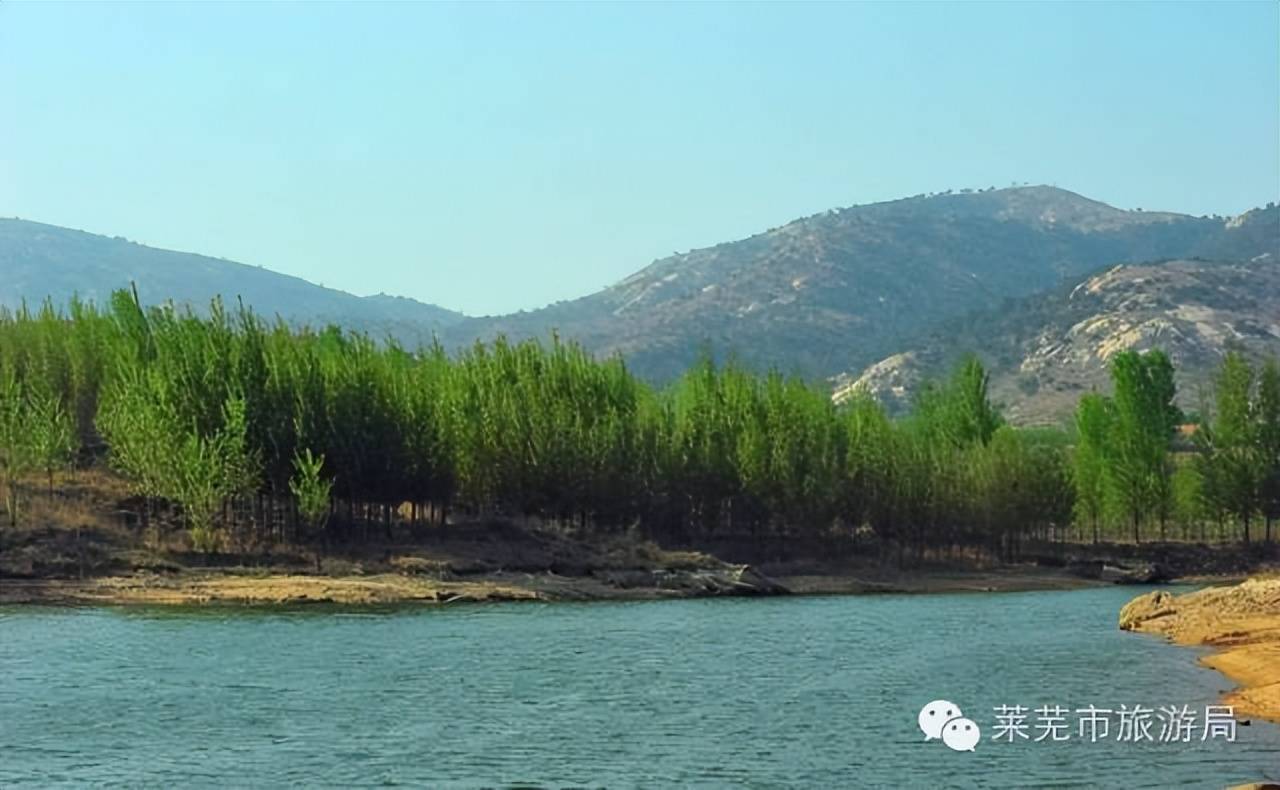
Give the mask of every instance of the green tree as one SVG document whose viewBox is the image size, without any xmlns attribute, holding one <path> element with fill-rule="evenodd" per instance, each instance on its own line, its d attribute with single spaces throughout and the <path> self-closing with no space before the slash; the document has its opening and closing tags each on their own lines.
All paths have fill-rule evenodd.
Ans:
<svg viewBox="0 0 1280 790">
<path fill-rule="evenodd" d="M 1111 401 L 1100 395 L 1092 393 L 1083 396 L 1078 404 L 1075 416 L 1077 440 L 1072 457 L 1073 478 L 1076 491 L 1075 500 L 1078 518 L 1090 526 L 1093 543 L 1099 542 L 1099 526 L 1105 512 L 1106 502 L 1106 481 L 1108 453 L 1108 441 L 1113 420 Z"/>
<path fill-rule="evenodd" d="M 203 436 L 195 431 L 187 431 L 175 448 L 174 461 L 176 473 L 173 497 L 182 507 L 193 547 L 202 552 L 216 551 L 223 546 L 225 535 L 217 528 L 216 518 L 229 498 L 246 493 L 256 487 L 259 467 L 256 458 L 247 446 L 245 404 L 241 397 L 229 397 L 223 408 L 223 427 L 211 436 Z"/>
<path fill-rule="evenodd" d="M 621 359 L 596 359 L 574 343 L 496 340 L 449 357 L 438 345 L 415 351 L 329 326 L 318 331 L 262 322 L 245 309 L 228 310 L 215 301 L 203 315 L 172 307 L 142 307 L 135 294 L 120 291 L 101 312 L 91 304 L 74 304 L 66 315 L 47 304 L 36 312 L 0 313 L 0 383 L 0 408 L 11 427 L 0 439 L 0 474 L 16 493 L 25 477 L 47 465 L 35 460 L 31 414 L 58 428 L 48 447 L 62 447 L 64 412 L 89 455 L 101 452 L 140 497 L 143 527 L 149 538 L 170 513 L 181 517 L 197 549 L 283 537 L 310 500 L 334 516 L 312 537 L 368 540 L 377 520 L 390 538 L 402 503 L 440 523 L 451 518 L 529 518 L 594 537 L 633 527 L 652 538 L 702 541 L 748 531 L 755 540 L 817 541 L 875 534 L 884 550 L 919 556 L 966 547 L 1014 557 L 1025 535 L 1055 536 L 1074 495 L 1062 436 L 1008 428 L 989 399 L 986 373 L 976 359 L 965 360 L 947 381 L 925 393 L 910 420 L 894 421 L 867 398 L 835 408 L 825 388 L 773 373 L 762 376 L 706 359 L 660 390 L 633 377 Z"/>
<path fill-rule="evenodd" d="M 1174 516 L 1183 528 L 1184 538 L 1193 539 L 1198 525 L 1203 530 L 1204 519 L 1208 516 L 1204 488 L 1204 479 L 1197 466 L 1191 463 L 1183 463 L 1178 465 L 1172 476 L 1173 508 Z"/>
<path fill-rule="evenodd" d="M 989 377 L 978 358 L 970 355 L 959 363 L 948 380 L 942 386 L 928 385 L 923 389 L 916 402 L 915 419 L 928 435 L 960 447 L 975 443 L 987 444 L 1004 421 L 998 410 L 990 401 L 988 391 Z"/>
<path fill-rule="evenodd" d="M 58 397 L 52 392 L 33 392 L 28 394 L 28 426 L 30 446 L 33 461 L 46 475 L 50 500 L 54 495 L 54 472 L 69 465 L 77 448 L 76 430 L 70 415 L 63 408 Z"/>
<path fill-rule="evenodd" d="M 10 526 L 17 526 L 20 506 L 20 480 L 38 468 L 38 460 L 30 439 L 29 412 L 21 385 L 13 369 L 0 369 L 0 482 L 3 486 L 5 507 L 9 517 Z"/>
<path fill-rule="evenodd" d="M 1178 411 L 1173 402 L 1175 391 L 1172 366 L 1165 354 L 1157 349 L 1143 354 L 1133 351 L 1119 352 L 1112 360 L 1110 368 L 1114 387 L 1114 413 L 1107 456 L 1107 479 L 1110 498 L 1117 510 L 1125 514 L 1130 522 L 1135 543 L 1141 543 L 1140 525 L 1144 515 L 1152 511 L 1164 511 L 1169 493 L 1170 465 L 1167 452 L 1170 439 L 1178 419 Z"/>
<path fill-rule="evenodd" d="M 328 520 L 331 506 L 332 480 L 323 477 L 324 456 L 314 456 L 308 447 L 300 454 L 295 454 L 294 459 L 295 472 L 289 483 L 290 490 L 294 497 L 297 509 L 310 533 L 323 535 L 324 528 Z"/>
<path fill-rule="evenodd" d="M 1255 411 L 1256 427 L 1255 432 L 1261 469 L 1259 491 L 1259 505 L 1266 521 L 1266 539 L 1269 544 L 1272 540 L 1272 526 L 1275 520 L 1280 517 L 1280 367 L 1274 357 L 1263 364 L 1258 383 L 1257 406 Z"/>
<path fill-rule="evenodd" d="M 1211 479 L 1225 509 L 1241 522 L 1243 543 L 1250 543 L 1250 521 L 1259 504 L 1259 490 L 1262 479 L 1263 465 L 1256 436 L 1258 425 L 1254 418 L 1254 404 L 1252 400 L 1253 369 L 1239 352 L 1231 351 L 1225 357 L 1215 378 L 1213 416 L 1208 425 L 1201 433 L 1206 450 L 1206 463 L 1212 468 Z"/>
<path fill-rule="evenodd" d="M 128 480 L 135 494 L 142 498 L 140 514 L 144 531 L 150 532 L 152 511 L 156 501 L 172 495 L 176 489 L 175 477 L 179 466 L 172 457 L 173 448 L 183 433 L 170 405 L 164 381 L 155 371 L 125 367 L 123 362 L 114 380 L 104 391 L 96 423 L 98 429 L 109 446 L 108 463 Z"/>
</svg>

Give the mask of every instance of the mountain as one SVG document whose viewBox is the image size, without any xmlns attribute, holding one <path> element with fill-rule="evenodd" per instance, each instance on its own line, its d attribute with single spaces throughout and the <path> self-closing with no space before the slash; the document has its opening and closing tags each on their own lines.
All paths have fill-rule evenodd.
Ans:
<svg viewBox="0 0 1280 790">
<path fill-rule="evenodd" d="M 1025 424 L 1059 422 L 1069 414 L 1083 391 L 1110 391 L 1107 363 L 1119 350 L 1160 348 L 1170 355 L 1176 369 L 1180 405 L 1187 410 L 1199 408 L 1221 358 L 1233 347 L 1256 361 L 1280 355 L 1280 255 L 1266 253 L 1244 262 L 1226 263 L 1197 260 L 1121 265 L 1045 294 L 1009 301 L 996 310 L 975 313 L 949 322 L 925 342 L 873 364 L 859 374 L 837 377 L 836 400 L 843 400 L 859 390 L 873 394 L 895 410 L 904 409 L 922 382 L 945 375 L 963 355 L 976 351 L 990 369 L 993 399 L 1005 403 L 1010 420 Z"/>
<path fill-rule="evenodd" d="M 446 346 L 505 334 L 510 337 L 544 337 L 554 330 L 602 354 L 623 353 L 634 370 L 657 381 L 675 376 L 707 348 L 757 368 L 775 366 L 815 378 L 860 368 L 911 345 L 950 318 L 998 306 L 1007 298 L 1029 295 L 1114 263 L 1192 256 L 1231 246 L 1247 253 L 1261 243 L 1253 225 L 1171 213 L 1121 210 L 1062 189 L 1040 186 L 922 196 L 823 212 L 742 240 L 664 258 L 599 293 L 527 313 L 458 322 L 445 330 Z"/>
<path fill-rule="evenodd" d="M 238 297 L 261 314 L 313 325 L 336 323 L 382 335 L 390 333 L 405 341 L 430 340 L 431 333 L 463 319 L 461 314 L 414 300 L 389 296 L 359 297 L 265 269 L 199 255 L 151 248 L 118 237 L 112 238 L 24 220 L 0 218 L 0 306 L 14 308 L 24 301 L 37 305 L 48 297 L 63 305 L 74 295 L 103 304 L 113 290 L 136 284 L 142 302 L 152 304 L 168 301 L 204 309 L 216 295 L 233 304 Z"/>
<path fill-rule="evenodd" d="M 451 349 L 498 336 L 546 338 L 553 330 L 600 355 L 622 353 L 634 371 L 658 383 L 675 376 L 706 350 L 759 369 L 774 367 L 846 386 L 866 373 L 878 392 L 905 399 L 917 377 L 939 371 L 961 350 L 978 349 L 998 358 L 1000 394 L 1029 418 L 1051 413 L 1062 393 L 1093 385 L 1100 367 L 1090 368 L 1074 350 L 1067 356 L 1092 372 L 1055 374 L 1059 359 L 1044 349 L 1087 316 L 1106 316 L 1117 327 L 1125 321 L 1168 321 L 1185 334 L 1195 325 L 1176 300 L 1197 289 L 1217 289 L 1197 303 L 1214 312 L 1213 326 L 1268 326 L 1265 286 L 1280 255 L 1280 209 L 1273 205 L 1230 219 L 1119 209 L 1059 188 L 1040 186 L 931 195 L 827 211 L 742 239 L 661 259 L 603 291 L 541 309 L 504 316 L 469 318 L 439 307 L 392 296 L 358 297 L 258 268 L 20 220 L 0 220 L 0 305 L 79 296 L 101 300 L 112 290 L 136 281 L 145 302 L 172 300 L 203 306 L 217 293 L 230 302 L 239 297 L 260 312 L 310 324 L 339 323 L 412 344 L 437 336 Z M 1082 280 L 1119 264 L 1141 264 L 1116 270 L 1089 296 L 1070 297 Z M 1150 304 L 1145 291 L 1175 275 L 1160 300 Z M 1054 360 L 1031 373 L 1011 373 L 1029 359 Z M 1215 277 L 1262 277 L 1257 288 Z M 1204 355 L 1190 347 L 1178 352 L 1191 361 Z M 1164 267 L 1144 264 L 1158 260 L 1182 260 Z M 1228 264 L 1217 269 L 1195 258 Z"/>
</svg>

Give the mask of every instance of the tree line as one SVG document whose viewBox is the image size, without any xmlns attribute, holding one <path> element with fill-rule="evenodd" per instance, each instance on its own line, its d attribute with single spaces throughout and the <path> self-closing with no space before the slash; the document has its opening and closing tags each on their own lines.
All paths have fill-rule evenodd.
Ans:
<svg viewBox="0 0 1280 790">
<path fill-rule="evenodd" d="M 496 340 L 449 355 L 438 345 L 413 350 L 335 328 L 299 329 L 214 302 L 205 316 L 167 306 L 142 307 L 133 293 L 120 291 L 102 308 L 83 303 L 0 314 L 0 479 L 10 523 L 18 523 L 22 494 L 36 495 L 35 479 L 69 466 L 106 463 L 130 482 L 139 528 L 156 532 L 178 522 L 197 551 L 244 550 L 274 542 L 353 543 L 404 538 L 448 521 L 517 518 L 559 525 L 590 538 L 629 529 L 665 541 L 694 542 L 710 538 L 867 540 L 910 554 L 973 549 L 1009 559 L 1027 537 L 1063 539 L 1106 533 L 1128 523 L 1135 541 L 1152 517 L 1179 516 L 1194 473 L 1197 502 L 1215 502 L 1222 474 L 1234 481 L 1275 453 L 1264 448 L 1274 364 L 1246 384 L 1243 407 L 1224 400 L 1199 437 L 1204 462 L 1182 463 L 1169 450 L 1179 418 L 1172 404 L 1172 369 L 1163 355 L 1122 353 L 1112 363 L 1115 396 L 1082 398 L 1074 432 L 1009 427 L 989 399 L 987 374 L 975 357 L 965 360 L 947 380 L 923 388 L 909 417 L 893 420 L 868 396 L 836 406 L 825 389 L 775 372 L 759 376 L 732 364 L 698 363 L 670 386 L 655 389 L 631 374 L 621 358 L 597 360 L 575 343 Z M 1267 510 L 1262 494 L 1271 478 L 1252 470 L 1248 517 Z M 1246 506 L 1241 493 L 1222 512 L 1238 519 Z"/>
<path fill-rule="evenodd" d="M 1258 515 L 1265 520 L 1265 540 L 1272 542 L 1272 523 L 1280 514 L 1280 369 L 1272 358 L 1257 371 L 1238 350 L 1227 352 L 1214 378 L 1211 397 L 1204 397 L 1200 415 L 1190 422 L 1174 404 L 1174 371 L 1168 356 L 1157 350 L 1142 354 L 1123 352 L 1112 358 L 1111 370 L 1114 393 L 1110 397 L 1094 393 L 1082 396 L 1075 414 L 1076 439 L 1072 455 L 1078 523 L 1091 530 L 1095 542 L 1103 526 L 1126 524 L 1135 543 L 1154 525 L 1161 540 L 1170 538 L 1170 524 L 1179 526 L 1182 538 L 1204 540 L 1211 525 L 1219 538 L 1238 525 L 1242 542 L 1251 541 L 1250 525 Z"/>
</svg>

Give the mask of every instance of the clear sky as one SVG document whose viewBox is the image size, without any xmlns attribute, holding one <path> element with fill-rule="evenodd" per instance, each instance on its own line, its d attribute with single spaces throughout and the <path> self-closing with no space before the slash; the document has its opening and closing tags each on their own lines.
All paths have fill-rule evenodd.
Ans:
<svg viewBox="0 0 1280 790">
<path fill-rule="evenodd" d="M 598 289 L 667 254 L 741 237 L 828 208 L 947 189 L 1027 182 L 1056 184 L 1122 207 L 1230 214 L 1280 198 L 1280 3 L 761 4 L 47 4 L 0 2 L 0 213 L 261 265 L 360 294 L 388 291 L 476 314 L 531 308 Z"/>
</svg>

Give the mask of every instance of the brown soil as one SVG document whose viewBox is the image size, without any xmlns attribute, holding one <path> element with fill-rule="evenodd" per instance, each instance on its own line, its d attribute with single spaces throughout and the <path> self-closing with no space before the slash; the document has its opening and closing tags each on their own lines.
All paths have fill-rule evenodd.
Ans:
<svg viewBox="0 0 1280 790">
<path fill-rule="evenodd" d="M 1219 650 L 1203 659 L 1202 663 L 1221 672 L 1240 684 L 1240 688 L 1227 695 L 1224 702 L 1235 706 L 1237 713 L 1280 722 L 1280 578 L 1260 578 L 1227 587 L 1212 587 L 1179 596 L 1157 591 L 1138 597 L 1125 606 L 1120 613 L 1120 628 L 1162 635 L 1178 644 L 1211 646 Z"/>
</svg>

